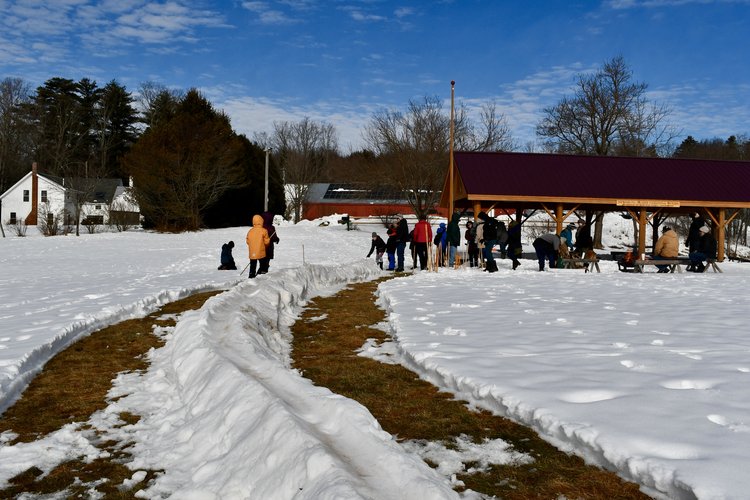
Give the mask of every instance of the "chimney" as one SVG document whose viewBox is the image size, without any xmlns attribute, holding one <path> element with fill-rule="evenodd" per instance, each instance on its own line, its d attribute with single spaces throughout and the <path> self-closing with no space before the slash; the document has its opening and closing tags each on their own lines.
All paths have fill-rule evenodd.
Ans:
<svg viewBox="0 0 750 500">
<path fill-rule="evenodd" d="M 37 222 L 38 216 L 39 190 L 38 181 L 37 164 L 35 161 L 32 165 L 32 177 L 31 200 L 32 205 L 31 210 L 29 214 L 26 219 L 26 225 L 37 225 L 38 221 Z"/>
</svg>

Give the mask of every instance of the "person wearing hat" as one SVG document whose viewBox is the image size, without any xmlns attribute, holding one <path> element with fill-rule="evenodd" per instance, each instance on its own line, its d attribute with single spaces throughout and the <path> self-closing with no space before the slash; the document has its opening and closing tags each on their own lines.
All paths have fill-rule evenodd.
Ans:
<svg viewBox="0 0 750 500">
<path fill-rule="evenodd" d="M 710 228 L 705 225 L 700 227 L 698 231 L 700 235 L 693 252 L 692 250 L 689 254 L 689 258 L 691 263 L 689 270 L 695 272 L 703 272 L 705 269 L 704 261 L 716 260 L 717 250 L 717 242 L 711 233 Z"/>
<path fill-rule="evenodd" d="M 385 252 L 386 248 L 386 243 L 382 239 L 376 232 L 372 232 L 371 238 L 372 242 L 370 250 L 366 257 L 369 258 L 374 251 L 376 255 L 376 262 L 380 269 L 383 270 L 383 256 Z"/>
<path fill-rule="evenodd" d="M 565 238 L 565 241 L 568 248 L 574 248 L 573 231 L 576 227 L 574 223 L 571 222 L 561 231 L 559 236 L 562 238 Z"/>
<path fill-rule="evenodd" d="M 232 250 L 235 246 L 233 241 L 229 241 L 229 242 L 222 245 L 220 259 L 220 265 L 217 270 L 236 270 L 237 268 L 234 259 L 232 255 Z"/>
<path fill-rule="evenodd" d="M 661 237 L 658 239 L 654 248 L 653 258 L 659 260 L 668 260 L 677 258 L 679 251 L 679 241 L 676 233 L 670 226 L 664 226 Z M 658 273 L 669 273 L 669 266 L 665 265 L 657 265 Z"/>
<path fill-rule="evenodd" d="M 706 225 L 705 221 L 698 212 L 691 213 L 691 223 L 688 231 L 688 235 L 685 244 L 688 248 L 689 253 L 697 252 L 697 247 L 699 240 L 701 236 L 700 229 Z"/>
</svg>

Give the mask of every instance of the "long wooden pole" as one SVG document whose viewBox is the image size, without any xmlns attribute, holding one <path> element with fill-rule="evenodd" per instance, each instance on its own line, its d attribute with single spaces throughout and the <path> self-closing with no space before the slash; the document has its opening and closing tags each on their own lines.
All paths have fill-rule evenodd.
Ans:
<svg viewBox="0 0 750 500">
<path fill-rule="evenodd" d="M 449 221 L 452 216 L 454 209 L 454 153 L 453 155 L 454 147 L 454 93 L 455 81 L 451 81 L 451 103 L 450 126 L 449 162 L 449 211 L 448 215 Z"/>
</svg>

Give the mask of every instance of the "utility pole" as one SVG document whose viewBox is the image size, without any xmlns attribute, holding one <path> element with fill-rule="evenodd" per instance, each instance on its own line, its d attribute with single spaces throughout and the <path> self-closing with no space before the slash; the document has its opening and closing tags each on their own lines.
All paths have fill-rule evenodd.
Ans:
<svg viewBox="0 0 750 500">
<path fill-rule="evenodd" d="M 265 172 L 264 195 L 264 212 L 268 212 L 268 205 L 269 183 L 269 155 L 272 150 L 271 148 L 265 148 Z"/>
<path fill-rule="evenodd" d="M 449 175 L 449 207 L 448 220 L 450 220 L 453 214 L 454 208 L 454 153 L 454 91 L 455 81 L 451 81 L 451 104 L 450 127 Z"/>
</svg>

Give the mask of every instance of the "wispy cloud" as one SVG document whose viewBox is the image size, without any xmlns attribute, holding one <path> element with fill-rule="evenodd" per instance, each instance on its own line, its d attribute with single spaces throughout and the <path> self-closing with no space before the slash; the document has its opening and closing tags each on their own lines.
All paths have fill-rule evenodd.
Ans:
<svg viewBox="0 0 750 500">
<path fill-rule="evenodd" d="M 705 5 L 716 4 L 727 4 L 731 3 L 740 4 L 750 4 L 750 0 L 608 0 L 603 4 L 611 9 L 620 10 L 638 8 L 652 8 L 678 6 L 693 4 L 701 4 Z"/>
<path fill-rule="evenodd" d="M 264 1 L 245 1 L 241 3 L 242 7 L 258 16 L 257 18 L 260 23 L 266 25 L 287 25 L 302 22 L 302 19 L 295 15 L 291 15 L 290 11 L 307 10 L 312 7 L 309 2 L 300 0 L 297 1 L 289 0 L 278 2 L 274 4 Z M 288 7 L 287 11 L 282 10 L 276 5 Z"/>
<path fill-rule="evenodd" d="M 112 53 L 112 47 L 122 48 L 134 44 L 144 44 L 148 46 L 194 43 L 198 40 L 196 29 L 228 27 L 222 15 L 214 11 L 195 8 L 193 0 L 168 0 L 160 2 L 136 0 L 7 0 L 2 3 L 3 15 L 0 19 L 0 29 L 7 33 L 13 33 L 16 40 L 16 47 L 24 47 L 23 54 L 14 48 L 14 58 L 20 60 L 46 60 L 55 59 L 62 63 L 68 58 L 72 47 L 80 41 L 93 53 Z"/>
</svg>

